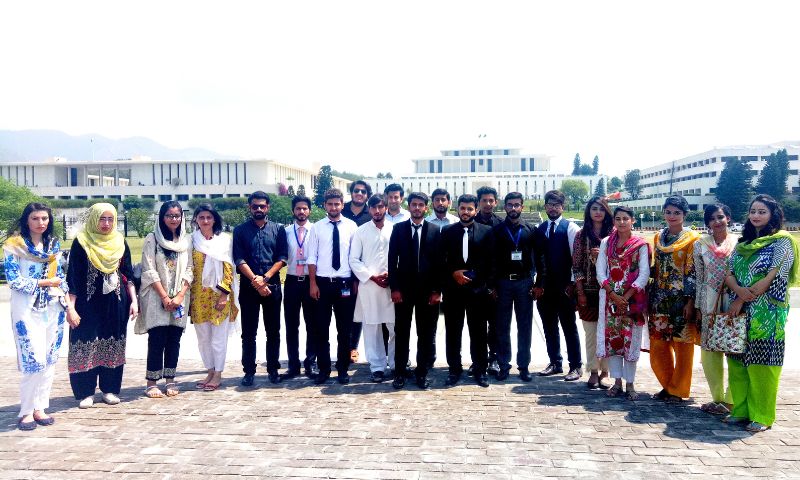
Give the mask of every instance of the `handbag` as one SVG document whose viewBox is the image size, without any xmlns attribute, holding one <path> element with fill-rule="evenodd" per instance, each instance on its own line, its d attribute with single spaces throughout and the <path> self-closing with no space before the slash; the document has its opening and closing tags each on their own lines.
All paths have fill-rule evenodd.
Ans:
<svg viewBox="0 0 800 480">
<path fill-rule="evenodd" d="M 720 312 L 720 308 L 722 303 L 722 298 L 725 286 L 724 281 L 719 290 L 713 310 L 710 315 L 709 330 L 705 347 L 710 351 L 723 352 L 729 354 L 739 354 L 744 353 L 746 345 L 748 321 L 747 320 L 747 314 L 743 312 L 734 317 Z"/>
</svg>

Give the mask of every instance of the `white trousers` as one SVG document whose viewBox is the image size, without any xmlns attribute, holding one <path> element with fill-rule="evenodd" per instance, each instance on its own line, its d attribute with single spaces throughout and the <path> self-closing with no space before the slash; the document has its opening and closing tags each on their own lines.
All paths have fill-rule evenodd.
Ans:
<svg viewBox="0 0 800 480">
<path fill-rule="evenodd" d="M 19 418 L 32 413 L 35 410 L 44 410 L 49 408 L 49 399 L 54 377 L 55 365 L 48 365 L 44 370 L 30 374 L 23 374 L 20 383 L 20 409 Z"/>
<path fill-rule="evenodd" d="M 612 356 L 608 358 L 608 362 L 611 378 L 622 378 L 628 383 L 633 384 L 635 379 L 636 370 L 638 361 L 630 361 L 626 360 L 621 356 Z"/>
<path fill-rule="evenodd" d="M 229 330 L 232 324 L 227 319 L 219 325 L 215 325 L 211 322 L 196 323 L 195 327 L 200 355 L 206 369 L 213 369 L 217 372 L 221 372 L 224 370 L 228 343 Z"/>
<path fill-rule="evenodd" d="M 608 363 L 606 358 L 598 358 L 596 354 L 597 346 L 597 330 L 598 322 L 582 321 L 585 334 L 585 344 L 587 363 L 586 368 L 591 372 L 597 371 L 604 372 L 608 372 Z"/>
<path fill-rule="evenodd" d="M 363 324 L 362 332 L 367 361 L 369 362 L 371 372 L 385 371 L 387 364 L 393 371 L 395 367 L 395 332 L 393 323 L 386 324 Z M 388 349 L 388 359 L 384 343 L 382 325 L 386 325 L 389 332 Z"/>
</svg>

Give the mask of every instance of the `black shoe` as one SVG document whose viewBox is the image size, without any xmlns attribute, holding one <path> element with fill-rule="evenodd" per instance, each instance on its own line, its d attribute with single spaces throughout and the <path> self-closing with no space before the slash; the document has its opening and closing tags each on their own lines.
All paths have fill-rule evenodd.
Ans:
<svg viewBox="0 0 800 480">
<path fill-rule="evenodd" d="M 371 373 L 371 380 L 376 383 L 380 383 L 384 381 L 385 376 L 383 371 L 376 371 Z"/>
<path fill-rule="evenodd" d="M 419 388 L 424 390 L 429 388 L 431 384 L 427 377 L 428 376 L 418 376 L 416 379 L 416 383 Z"/>
<path fill-rule="evenodd" d="M 509 370 L 505 369 L 500 369 L 495 375 L 497 380 L 499 381 L 503 381 L 507 379 L 508 379 L 509 374 Z"/>
<path fill-rule="evenodd" d="M 470 366 L 467 371 L 467 376 L 471 377 L 474 376 L 474 365 L 470 365 Z"/>
<path fill-rule="evenodd" d="M 530 373 L 527 368 L 520 368 L 519 371 L 519 376 L 521 380 L 525 382 L 529 382 L 532 381 L 532 377 Z"/>
<path fill-rule="evenodd" d="M 487 371 L 488 374 L 492 374 L 497 375 L 501 370 L 501 369 L 497 360 L 493 360 L 488 364 Z"/>
<path fill-rule="evenodd" d="M 281 377 L 276 370 L 268 373 L 268 381 L 273 384 L 275 384 L 280 383 L 281 379 Z"/>
<path fill-rule="evenodd" d="M 306 377 L 310 378 L 314 378 L 314 373 L 312 368 L 310 367 L 305 367 L 303 373 Z"/>
<path fill-rule="evenodd" d="M 406 380 L 404 376 L 402 375 L 396 375 L 392 383 L 393 388 L 397 389 L 401 389 L 405 386 Z"/>
<path fill-rule="evenodd" d="M 581 378 L 581 377 L 583 373 L 582 368 L 578 368 L 570 369 L 567 375 L 565 376 L 564 381 L 575 381 Z"/>
<path fill-rule="evenodd" d="M 22 431 L 31 431 L 37 428 L 37 422 L 35 421 L 27 422 L 23 422 L 21 417 L 19 419 L 17 424 L 17 428 Z"/>
<path fill-rule="evenodd" d="M 338 374 L 337 378 L 337 382 L 342 385 L 346 385 L 350 382 L 350 378 L 346 372 Z"/>
<path fill-rule="evenodd" d="M 416 376 L 414 370 L 408 367 L 406 367 L 403 373 L 406 379 L 416 378 L 414 377 Z"/>
<path fill-rule="evenodd" d="M 326 383 L 327 381 L 330 377 L 330 373 L 325 373 L 319 372 L 314 379 L 314 384 L 319 385 Z"/>
<path fill-rule="evenodd" d="M 254 375 L 250 374 L 245 374 L 240 383 L 241 386 L 248 387 L 253 386 L 254 380 Z"/>
<path fill-rule="evenodd" d="M 477 375 L 475 378 L 476 383 L 480 386 L 486 388 L 484 387 L 489 387 L 489 383 L 488 376 L 487 374 L 483 374 L 481 375 Z"/>
<path fill-rule="evenodd" d="M 453 386 L 457 384 L 460 380 L 461 375 L 459 374 L 449 374 L 445 382 L 445 386 Z"/>
<path fill-rule="evenodd" d="M 281 380 L 289 380 L 294 378 L 298 376 L 300 376 L 301 373 L 299 368 L 295 369 L 291 369 L 286 372 L 285 373 L 280 375 Z"/>
<path fill-rule="evenodd" d="M 549 376 L 563 373 L 563 368 L 560 366 L 553 363 L 549 363 L 547 367 L 538 373 L 538 375 L 543 376 Z"/>
</svg>

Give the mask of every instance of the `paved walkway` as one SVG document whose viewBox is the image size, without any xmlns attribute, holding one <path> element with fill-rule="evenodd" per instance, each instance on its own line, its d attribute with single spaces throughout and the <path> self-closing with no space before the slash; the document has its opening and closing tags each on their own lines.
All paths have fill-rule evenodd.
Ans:
<svg viewBox="0 0 800 480">
<path fill-rule="evenodd" d="M 60 360 L 49 411 L 57 418 L 56 425 L 22 433 L 16 430 L 19 378 L 11 352 L 0 348 L 0 478 L 70 479 L 109 478 L 154 479 L 228 477 L 411 479 L 465 478 L 641 478 L 656 479 L 765 477 L 800 478 L 800 370 L 788 367 L 783 373 L 776 426 L 771 431 L 754 436 L 701 412 L 698 407 L 710 398 L 700 368 L 694 370 L 693 399 L 680 405 L 667 405 L 647 398 L 634 402 L 606 397 L 603 392 L 587 391 L 584 382 L 566 383 L 556 377 L 536 378 L 530 383 L 521 383 L 516 376 L 485 390 L 471 383 L 445 389 L 446 370 L 439 359 L 429 392 L 411 386 L 396 392 L 389 383 L 369 383 L 367 365 L 356 364 L 351 385 L 314 386 L 309 379 L 296 379 L 274 386 L 265 383 L 264 366 L 260 366 L 255 389 L 238 387 L 239 365 L 229 362 L 222 389 L 212 393 L 194 391 L 194 383 L 204 377 L 202 365 L 191 357 L 192 342 L 186 337 L 183 342 L 189 352 L 180 362 L 178 376 L 183 392 L 176 398 L 148 399 L 141 396 L 145 364 L 139 355 L 131 355 L 124 378 L 121 404 L 113 407 L 102 404 L 80 411 L 71 395 L 64 357 Z M 642 393 L 655 393 L 659 388 L 649 366 L 649 358 L 643 353 L 636 382 Z M 143 337 L 130 338 L 135 354 Z M 534 344 L 535 353 L 544 349 L 539 339 Z"/>
</svg>

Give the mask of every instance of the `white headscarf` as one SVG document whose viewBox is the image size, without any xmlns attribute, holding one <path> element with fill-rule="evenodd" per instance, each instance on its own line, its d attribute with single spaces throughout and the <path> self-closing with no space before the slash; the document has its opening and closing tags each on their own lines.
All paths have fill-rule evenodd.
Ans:
<svg viewBox="0 0 800 480">
<path fill-rule="evenodd" d="M 186 235 L 185 228 L 181 227 L 180 237 L 176 240 L 166 240 L 163 235 L 160 226 L 156 225 L 154 232 L 154 236 L 157 243 L 162 249 L 174 251 L 178 254 L 176 261 L 175 281 L 174 285 L 176 290 L 180 290 L 182 286 L 181 280 L 187 267 L 189 260 L 189 256 L 183 253 L 187 251 L 191 244 L 190 237 Z M 173 292 L 168 292 L 168 294 L 173 295 Z"/>
<path fill-rule="evenodd" d="M 238 312 L 240 309 L 238 295 L 239 277 L 236 273 L 236 267 L 234 264 L 232 254 L 232 237 L 226 234 L 214 234 L 211 239 L 206 239 L 198 229 L 193 232 L 191 237 L 194 249 L 204 254 L 205 258 L 203 269 L 201 282 L 203 287 L 210 288 L 215 288 L 221 284 L 224 274 L 223 263 L 228 263 L 233 268 L 231 287 L 231 293 L 228 298 L 233 301 Z M 236 327 L 231 331 L 237 331 L 239 327 L 239 321 L 237 317 L 236 322 Z"/>
</svg>

